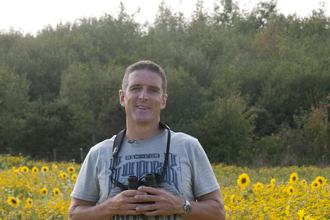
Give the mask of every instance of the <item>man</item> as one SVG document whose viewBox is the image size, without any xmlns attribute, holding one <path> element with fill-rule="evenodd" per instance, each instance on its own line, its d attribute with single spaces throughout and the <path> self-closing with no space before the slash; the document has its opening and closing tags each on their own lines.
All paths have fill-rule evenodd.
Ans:
<svg viewBox="0 0 330 220">
<path fill-rule="evenodd" d="M 186 219 L 197 220 L 221 220 L 226 218 L 224 206 L 218 184 L 206 155 L 197 139 L 185 134 L 172 132 L 160 121 L 160 111 L 165 108 L 167 97 L 166 90 L 167 84 L 165 74 L 161 67 L 150 61 L 141 61 L 128 67 L 123 80 L 122 88 L 119 92 L 120 102 L 125 109 L 126 115 L 126 129 L 122 143 L 114 145 L 115 137 L 104 141 L 92 147 L 83 164 L 74 189 L 71 194 L 72 198 L 69 214 L 69 219 L 114 219 L 155 220 L 159 219 L 174 220 Z M 141 185 L 137 190 L 127 189 L 127 177 L 134 175 L 140 179 L 148 174 L 155 173 L 162 174 L 163 169 L 165 174 L 156 188 Z"/>
</svg>

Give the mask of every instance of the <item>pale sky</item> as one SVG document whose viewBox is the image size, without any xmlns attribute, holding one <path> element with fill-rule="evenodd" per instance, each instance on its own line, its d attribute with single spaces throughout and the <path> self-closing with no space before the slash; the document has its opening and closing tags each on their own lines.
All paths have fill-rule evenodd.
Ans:
<svg viewBox="0 0 330 220">
<path fill-rule="evenodd" d="M 112 14 L 116 12 L 120 3 L 123 2 L 129 14 L 134 13 L 140 5 L 140 13 L 136 20 L 141 23 L 146 21 L 152 22 L 158 9 L 161 0 L 94 0 L 90 1 L 80 0 L 59 0 L 55 1 L 51 0 L 0 0 L 0 32 L 8 32 L 11 28 L 15 30 L 21 30 L 24 34 L 29 33 L 35 35 L 37 31 L 42 29 L 49 24 L 54 27 L 61 21 L 64 23 L 68 21 L 72 22 L 79 18 L 86 17 L 99 17 L 106 13 Z M 311 15 L 312 10 L 317 10 L 320 6 L 319 2 L 324 2 L 327 16 L 330 16 L 329 10 L 330 6 L 330 0 L 277 0 L 277 6 L 278 10 L 285 15 L 292 14 L 296 12 L 298 16 L 303 17 Z M 180 11 L 184 13 L 185 17 L 189 17 L 195 8 L 196 0 L 165 0 L 166 4 L 172 8 L 174 12 Z M 250 10 L 261 0 L 233 0 L 238 2 L 240 9 L 244 8 Z M 204 6 L 212 13 L 215 1 L 219 4 L 221 0 L 204 0 Z"/>
</svg>

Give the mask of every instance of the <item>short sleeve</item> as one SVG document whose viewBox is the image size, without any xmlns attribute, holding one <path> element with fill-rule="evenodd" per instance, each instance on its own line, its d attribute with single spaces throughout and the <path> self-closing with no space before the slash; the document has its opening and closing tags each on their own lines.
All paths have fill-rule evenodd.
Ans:
<svg viewBox="0 0 330 220">
<path fill-rule="evenodd" d="M 214 191 L 220 188 L 216 178 L 213 171 L 212 167 L 206 154 L 204 150 L 198 141 L 196 141 L 196 146 L 194 149 L 193 157 L 191 162 L 193 171 L 193 189 L 195 197 L 197 198 L 204 195 Z"/>
<path fill-rule="evenodd" d="M 99 190 L 100 192 L 99 185 L 97 176 L 98 170 L 97 163 L 95 159 L 96 158 L 94 154 L 96 153 L 93 149 L 92 147 L 91 149 L 87 155 L 83 163 L 80 171 L 74 188 L 70 196 L 75 198 L 92 202 L 97 202 L 99 198 Z"/>
</svg>

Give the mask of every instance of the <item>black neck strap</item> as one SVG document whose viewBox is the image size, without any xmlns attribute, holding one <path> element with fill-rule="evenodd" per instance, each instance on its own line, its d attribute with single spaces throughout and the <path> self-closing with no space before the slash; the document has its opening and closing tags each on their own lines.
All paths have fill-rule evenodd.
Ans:
<svg viewBox="0 0 330 220">
<path fill-rule="evenodd" d="M 111 169 L 111 182 L 115 185 L 123 189 L 127 189 L 127 186 L 117 181 L 113 178 L 113 174 L 117 171 L 115 168 L 118 156 L 120 150 L 126 133 L 126 129 L 124 129 L 118 133 L 115 138 L 112 151 L 113 161 Z M 158 182 L 162 182 L 164 181 L 167 170 L 169 154 L 171 134 L 170 129 L 167 125 L 160 121 L 159 123 L 159 127 L 163 129 L 167 129 L 168 131 L 167 140 L 167 144 L 165 158 L 162 171 L 161 180 L 156 181 Z"/>
</svg>

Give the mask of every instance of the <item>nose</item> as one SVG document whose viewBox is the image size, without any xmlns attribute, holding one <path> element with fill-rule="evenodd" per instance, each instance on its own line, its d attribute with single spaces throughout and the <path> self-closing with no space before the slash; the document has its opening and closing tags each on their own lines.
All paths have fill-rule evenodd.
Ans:
<svg viewBox="0 0 330 220">
<path fill-rule="evenodd" d="M 147 88 L 143 88 L 141 91 L 139 98 L 141 100 L 148 100 L 149 98 L 148 97 L 148 93 Z"/>
</svg>

